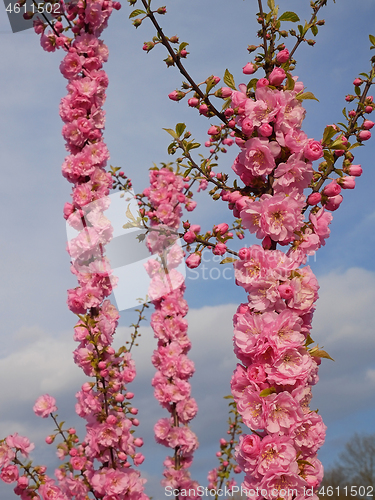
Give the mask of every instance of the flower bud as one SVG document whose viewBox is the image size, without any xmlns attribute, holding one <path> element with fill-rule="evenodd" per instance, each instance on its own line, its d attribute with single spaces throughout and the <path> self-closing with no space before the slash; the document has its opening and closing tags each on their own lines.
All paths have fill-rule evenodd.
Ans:
<svg viewBox="0 0 375 500">
<path fill-rule="evenodd" d="M 247 75 L 249 75 L 253 74 L 257 70 L 257 66 L 250 62 L 243 67 L 243 73 Z"/>
<path fill-rule="evenodd" d="M 276 86 L 281 85 L 281 84 L 284 80 L 286 76 L 284 69 L 276 67 L 273 70 L 269 76 L 269 81 L 271 84 Z"/>
<path fill-rule="evenodd" d="M 358 135 L 358 139 L 361 141 L 365 141 L 370 139 L 371 137 L 371 132 L 368 130 L 361 130 Z"/>
<path fill-rule="evenodd" d="M 307 201 L 308 204 L 313 206 L 319 204 L 321 200 L 321 195 L 319 192 L 316 192 L 312 193 L 308 196 Z"/>
<path fill-rule="evenodd" d="M 201 255 L 199 251 L 198 253 L 194 253 L 189 256 L 186 260 L 186 264 L 188 268 L 193 269 L 199 266 L 201 262 Z"/>
<path fill-rule="evenodd" d="M 352 176 L 358 177 L 362 175 L 363 169 L 362 171 L 361 165 L 352 165 L 345 169 L 344 168 L 345 173 L 347 173 Z"/>
<path fill-rule="evenodd" d="M 339 195 L 341 191 L 341 187 L 337 184 L 336 180 L 332 181 L 332 182 L 325 186 L 323 192 L 326 196 L 331 197 Z"/>
<path fill-rule="evenodd" d="M 356 86 L 360 86 L 363 82 L 363 80 L 359 78 L 357 78 L 353 81 L 353 85 Z"/>
<path fill-rule="evenodd" d="M 354 189 L 355 187 L 355 177 L 353 176 L 345 176 L 343 177 L 342 177 L 337 181 L 340 186 L 344 189 Z"/>
<path fill-rule="evenodd" d="M 365 120 L 363 124 L 363 128 L 366 130 L 370 130 L 374 126 L 374 122 L 373 122 L 369 120 Z"/>
<path fill-rule="evenodd" d="M 342 195 L 335 195 L 337 196 L 329 197 L 327 203 L 325 204 L 325 208 L 330 211 L 334 211 L 338 209 L 343 199 Z"/>
<path fill-rule="evenodd" d="M 288 49 L 283 49 L 285 50 L 280 50 L 276 56 L 276 60 L 280 63 L 284 63 L 288 61 L 290 55 Z"/>
</svg>

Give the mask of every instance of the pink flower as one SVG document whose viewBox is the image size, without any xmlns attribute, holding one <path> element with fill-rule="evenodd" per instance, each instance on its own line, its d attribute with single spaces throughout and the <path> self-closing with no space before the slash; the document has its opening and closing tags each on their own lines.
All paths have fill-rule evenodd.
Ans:
<svg viewBox="0 0 375 500">
<path fill-rule="evenodd" d="M 311 138 L 305 146 L 304 151 L 304 156 L 309 160 L 314 161 L 322 157 L 323 155 L 323 151 L 322 144 L 318 141 L 312 140 Z"/>
<path fill-rule="evenodd" d="M 239 156 L 240 161 L 250 172 L 253 176 L 260 176 L 271 173 L 275 167 L 275 157 L 277 157 L 280 152 L 280 148 L 276 142 L 270 142 L 265 138 L 253 138 L 246 141 L 244 151 Z"/>
<path fill-rule="evenodd" d="M 41 418 L 46 418 L 52 413 L 57 411 L 56 402 L 54 398 L 47 394 L 46 394 L 42 396 L 41 396 L 37 399 L 35 404 L 33 408 L 34 413 L 38 416 L 43 417 Z"/>
<path fill-rule="evenodd" d="M 19 436 L 17 432 L 15 434 L 7 436 L 6 441 L 6 443 L 9 447 L 19 449 L 23 455 L 27 457 L 30 452 L 35 448 L 34 444 L 30 442 L 28 438 L 21 436 Z"/>
<path fill-rule="evenodd" d="M 17 466 L 13 465 L 9 465 L 5 467 L 4 467 L 1 472 L 0 477 L 3 481 L 7 483 L 11 483 L 17 481 L 19 475 Z"/>
</svg>

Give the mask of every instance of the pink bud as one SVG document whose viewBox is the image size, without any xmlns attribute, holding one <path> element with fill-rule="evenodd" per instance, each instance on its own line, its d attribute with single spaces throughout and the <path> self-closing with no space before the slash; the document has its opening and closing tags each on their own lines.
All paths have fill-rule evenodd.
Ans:
<svg viewBox="0 0 375 500">
<path fill-rule="evenodd" d="M 199 103 L 199 99 L 194 97 L 189 99 L 188 100 L 188 105 L 191 107 L 196 107 Z"/>
<path fill-rule="evenodd" d="M 132 420 L 132 424 L 135 426 L 139 426 L 139 420 L 135 418 L 133 419 Z"/>
<path fill-rule="evenodd" d="M 278 287 L 278 288 L 281 298 L 286 299 L 286 300 L 291 299 L 294 295 L 294 291 L 292 287 L 290 285 L 286 284 L 283 284 Z"/>
<path fill-rule="evenodd" d="M 361 165 L 351 165 L 348 170 L 348 173 L 352 176 L 358 177 L 362 175 L 363 169 L 362 171 Z"/>
<path fill-rule="evenodd" d="M 110 415 L 106 418 L 106 422 L 110 425 L 113 425 L 117 423 L 117 419 L 114 415 Z"/>
<path fill-rule="evenodd" d="M 200 225 L 192 224 L 190 227 L 191 231 L 192 231 L 196 234 L 200 233 L 201 229 L 201 226 Z"/>
<path fill-rule="evenodd" d="M 199 108 L 199 113 L 205 116 L 207 116 L 208 112 L 208 106 L 205 104 L 201 104 Z"/>
<path fill-rule="evenodd" d="M 176 91 L 171 92 L 168 96 L 171 100 L 178 101 L 179 99 L 178 95 L 178 91 L 174 90 Z"/>
<path fill-rule="evenodd" d="M 76 429 L 74 428 L 69 428 L 68 432 L 69 432 L 70 435 L 72 435 L 76 434 Z"/>
<path fill-rule="evenodd" d="M 208 133 L 210 135 L 217 135 L 220 131 L 219 127 L 215 126 L 211 126 L 208 130 L 207 134 Z"/>
<path fill-rule="evenodd" d="M 253 74 L 257 69 L 257 67 L 253 64 L 250 62 L 243 67 L 243 73 L 247 75 Z"/>
<path fill-rule="evenodd" d="M 52 436 L 48 436 L 45 438 L 45 442 L 48 444 L 52 444 L 54 440 Z"/>
<path fill-rule="evenodd" d="M 134 393 L 130 392 L 128 392 L 125 394 L 125 398 L 130 400 L 131 399 L 134 397 Z"/>
<path fill-rule="evenodd" d="M 123 402 L 125 398 L 125 396 L 123 394 L 119 393 L 120 394 L 116 394 L 115 399 L 116 402 Z"/>
<path fill-rule="evenodd" d="M 368 113 L 368 114 L 372 112 L 374 108 L 371 106 L 366 106 L 365 108 L 365 112 Z"/>
<path fill-rule="evenodd" d="M 196 239 L 196 236 L 194 232 L 190 230 L 184 234 L 183 238 L 185 242 L 189 244 L 193 243 Z"/>
<path fill-rule="evenodd" d="M 334 211 L 338 209 L 343 199 L 342 195 L 338 195 L 328 198 L 328 202 L 324 205 L 327 210 Z"/>
<path fill-rule="evenodd" d="M 219 234 L 223 235 L 227 232 L 229 228 L 228 224 L 224 223 L 217 224 L 219 225 L 214 226 L 214 233 L 221 233 Z"/>
<path fill-rule="evenodd" d="M 288 61 L 290 55 L 288 49 L 284 49 L 279 52 L 278 53 L 276 56 L 276 60 L 280 63 L 284 63 Z"/>
<path fill-rule="evenodd" d="M 234 128 L 236 124 L 234 120 L 230 120 L 228 123 L 228 125 L 230 128 Z"/>
<path fill-rule="evenodd" d="M 373 122 L 369 120 L 365 120 L 363 124 L 363 128 L 366 130 L 370 130 L 374 126 L 374 122 Z"/>
<path fill-rule="evenodd" d="M 130 409 L 130 413 L 133 415 L 137 415 L 138 413 L 138 409 L 133 407 L 133 408 Z"/>
<path fill-rule="evenodd" d="M 274 68 L 269 77 L 269 81 L 271 84 L 276 86 L 281 85 L 286 76 L 284 69 L 280 68 Z"/>
<path fill-rule="evenodd" d="M 201 254 L 199 253 L 193 253 L 186 259 L 186 263 L 187 267 L 193 269 L 199 266 L 201 262 Z"/>
<path fill-rule="evenodd" d="M 365 141 L 370 139 L 371 137 L 371 132 L 368 130 L 361 130 L 358 135 L 358 139 L 361 141 Z"/>
<path fill-rule="evenodd" d="M 270 237 L 268 235 L 263 239 L 262 243 L 262 247 L 266 250 L 268 250 L 270 249 L 272 245 L 272 241 Z"/>
<path fill-rule="evenodd" d="M 219 442 L 221 443 L 219 444 L 225 446 L 227 443 L 227 441 L 223 438 L 221 438 Z"/>
<path fill-rule="evenodd" d="M 223 454 L 219 451 L 220 452 L 216 452 L 216 456 L 219 457 L 223 456 L 221 455 Z"/>
<path fill-rule="evenodd" d="M 323 191 L 326 196 L 331 197 L 339 195 L 341 191 L 341 187 L 337 184 L 336 180 L 333 181 L 327 185 L 325 187 Z"/>
<path fill-rule="evenodd" d="M 309 195 L 307 199 L 307 203 L 310 205 L 317 205 L 321 200 L 321 194 L 318 192 L 314 192 Z"/>
<path fill-rule="evenodd" d="M 69 455 L 73 457 L 78 455 L 76 454 L 78 453 L 76 449 L 74 448 L 73 448 L 69 451 Z"/>
<path fill-rule="evenodd" d="M 223 98 L 227 98 L 231 97 L 233 90 L 228 87 L 222 87 L 221 90 L 221 94 Z"/>
<path fill-rule="evenodd" d="M 356 112 L 355 110 L 351 110 L 351 112 L 350 110 L 348 114 L 351 118 L 355 116 L 356 116 Z"/>
<path fill-rule="evenodd" d="M 254 127 L 252 120 L 249 118 L 245 118 L 242 123 L 242 130 L 245 134 L 249 136 L 253 133 Z"/>
<path fill-rule="evenodd" d="M 347 95 L 345 98 L 345 99 L 347 102 L 351 102 L 356 98 L 352 95 Z"/>
<path fill-rule="evenodd" d="M 262 78 L 257 81 L 256 86 L 257 88 L 261 88 L 269 85 L 270 82 L 265 78 Z"/>
<path fill-rule="evenodd" d="M 358 78 L 357 78 L 353 81 L 353 85 L 355 86 L 359 86 L 363 83 L 362 79 Z"/>
<path fill-rule="evenodd" d="M 263 123 L 258 129 L 258 132 L 264 137 L 268 137 L 272 135 L 273 131 L 273 130 L 272 126 L 267 123 Z"/>
<path fill-rule="evenodd" d="M 225 117 L 228 118 L 231 116 L 233 116 L 234 112 L 235 111 L 231 108 L 227 108 L 224 112 Z"/>
<path fill-rule="evenodd" d="M 337 181 L 342 188 L 345 189 L 354 189 L 355 187 L 355 177 L 353 176 L 345 176 L 343 177 L 342 177 Z"/>
<path fill-rule="evenodd" d="M 230 464 L 229 463 L 228 461 L 223 461 L 223 466 L 226 467 Z"/>
<path fill-rule="evenodd" d="M 212 250 L 212 251 L 214 255 L 223 255 L 226 253 L 227 247 L 224 243 L 218 243 Z"/>
<path fill-rule="evenodd" d="M 136 447 L 142 447 L 144 443 L 142 438 L 138 438 L 134 439 L 134 442 L 133 442 Z"/>
<path fill-rule="evenodd" d="M 184 58 L 187 56 L 188 52 L 184 49 L 180 51 L 180 55 L 183 59 Z"/>
<path fill-rule="evenodd" d="M 138 466 L 139 465 L 143 463 L 144 459 L 144 458 L 143 454 L 139 453 L 137 453 L 134 457 L 133 462 L 134 460 L 134 465 Z"/>
<path fill-rule="evenodd" d="M 234 473 L 237 474 L 241 473 L 242 472 L 241 468 L 237 465 L 236 465 L 233 470 Z"/>
</svg>

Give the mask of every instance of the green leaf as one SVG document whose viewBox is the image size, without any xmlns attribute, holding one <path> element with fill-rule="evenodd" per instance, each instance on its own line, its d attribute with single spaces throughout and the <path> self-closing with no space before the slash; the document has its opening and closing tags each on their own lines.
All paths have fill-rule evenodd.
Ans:
<svg viewBox="0 0 375 500">
<path fill-rule="evenodd" d="M 226 85 L 234 90 L 237 90 L 235 84 L 234 78 L 232 74 L 226 68 L 223 80 Z"/>
<path fill-rule="evenodd" d="M 285 90 L 293 90 L 295 86 L 295 82 L 290 73 L 287 73 L 287 83 L 285 87 Z"/>
<path fill-rule="evenodd" d="M 267 4 L 270 9 L 270 10 L 274 10 L 275 9 L 275 5 L 274 0 L 267 0 Z"/>
<path fill-rule="evenodd" d="M 316 357 L 328 359 L 329 359 L 333 361 L 335 360 L 324 350 L 317 347 L 310 351 L 311 356 Z"/>
<path fill-rule="evenodd" d="M 228 395 L 223 397 L 225 399 L 233 399 L 233 396 L 232 395 Z"/>
<path fill-rule="evenodd" d="M 314 344 L 314 342 L 310 335 L 308 335 L 306 339 L 305 344 L 306 347 L 312 344 L 313 342 Z"/>
<path fill-rule="evenodd" d="M 265 389 L 260 392 L 259 396 L 261 397 L 265 397 L 274 393 L 276 393 L 276 389 L 274 387 L 270 387 L 270 388 Z"/>
<path fill-rule="evenodd" d="M 221 264 L 232 263 L 237 261 L 239 259 L 231 258 L 233 257 L 228 257 L 224 259 L 219 263 Z"/>
<path fill-rule="evenodd" d="M 133 221 L 134 223 L 136 219 L 135 218 L 131 212 L 130 209 L 130 203 L 127 208 L 126 213 L 127 218 Z"/>
<path fill-rule="evenodd" d="M 297 14 L 293 13 L 295 12 L 286 11 L 279 17 L 279 21 L 287 21 L 296 22 L 300 21 L 300 20 Z"/>
<path fill-rule="evenodd" d="M 345 150 L 348 148 L 343 144 L 341 139 L 338 139 L 333 142 L 333 143 L 329 145 L 329 148 L 334 149 Z"/>
<path fill-rule="evenodd" d="M 357 86 L 355 86 L 355 94 L 358 96 L 360 96 L 361 92 L 360 88 Z"/>
<path fill-rule="evenodd" d="M 316 25 L 312 25 L 311 28 L 311 30 L 314 36 L 316 36 L 318 33 L 318 27 Z"/>
<path fill-rule="evenodd" d="M 298 94 L 297 93 L 296 99 L 301 100 L 315 100 L 319 102 L 319 101 L 312 92 L 306 92 Z"/>
<path fill-rule="evenodd" d="M 178 135 L 176 133 L 173 129 L 169 129 L 163 128 L 163 130 L 164 130 L 170 134 L 173 138 L 178 139 Z"/>
<path fill-rule="evenodd" d="M 348 148 L 348 150 L 350 150 L 364 145 L 363 143 L 359 143 L 357 142 L 355 143 Z"/>
<path fill-rule="evenodd" d="M 375 46 L 375 36 L 371 35 L 369 35 L 369 39 L 373 46 L 374 44 Z"/>
<path fill-rule="evenodd" d="M 186 129 L 186 125 L 183 123 L 178 123 L 176 126 L 176 133 L 178 137 L 182 137 L 181 136 L 185 130 Z"/>
<path fill-rule="evenodd" d="M 250 90 L 252 87 L 255 91 L 256 87 L 256 84 L 258 80 L 257 78 L 252 78 L 247 85 L 247 90 Z"/>
<path fill-rule="evenodd" d="M 129 19 L 135 17 L 140 16 L 138 15 L 146 14 L 145 10 L 137 9 L 135 10 L 129 15 Z"/>
<path fill-rule="evenodd" d="M 324 144 L 328 144 L 334 135 L 337 133 L 333 126 L 327 126 L 324 131 L 322 142 Z"/>
</svg>

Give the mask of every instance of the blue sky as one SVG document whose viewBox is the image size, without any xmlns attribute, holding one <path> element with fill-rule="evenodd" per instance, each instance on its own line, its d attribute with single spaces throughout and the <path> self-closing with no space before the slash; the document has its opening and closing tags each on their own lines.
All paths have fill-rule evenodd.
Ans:
<svg viewBox="0 0 375 500">
<path fill-rule="evenodd" d="M 4 9 L 0 14 L 1 85 L 0 122 L 2 180 L 0 190 L 3 212 L 0 268 L 2 279 L 0 292 L 1 336 L 0 373 L 3 383 L 0 392 L 0 436 L 15 432 L 30 436 L 37 444 L 34 459 L 55 466 L 54 451 L 43 444 L 44 437 L 51 431 L 51 426 L 33 415 L 32 406 L 38 395 L 48 392 L 56 397 L 61 417 L 78 426 L 74 413 L 74 396 L 83 379 L 72 361 L 72 329 L 75 319 L 66 306 L 66 289 L 75 286 L 75 278 L 70 275 L 62 208 L 70 195 L 70 187 L 59 171 L 65 155 L 57 104 L 65 93 L 65 82 L 58 69 L 63 53 L 48 54 L 42 51 L 38 37 L 30 30 L 12 35 Z M 349 436 L 356 431 L 374 432 L 375 382 L 373 308 L 375 301 L 375 267 L 373 258 L 375 211 L 373 192 L 375 177 L 375 141 L 355 150 L 356 161 L 365 169 L 354 191 L 344 193 L 344 203 L 334 215 L 331 238 L 310 264 L 319 279 L 321 290 L 314 321 L 313 338 L 326 348 L 336 362 L 323 361 L 320 371 L 320 381 L 314 390 L 313 408 L 318 408 L 328 426 L 327 441 L 319 456 L 325 465 L 331 464 Z M 206 140 L 209 123 L 183 102 L 173 103 L 166 95 L 179 86 L 182 79 L 174 68 L 167 69 L 162 59 L 166 57 L 160 45 L 148 54 L 142 51 L 143 42 L 151 39 L 154 34 L 151 23 L 134 30 L 128 18 L 130 10 L 125 4 L 122 10 L 113 14 L 103 38 L 111 50 L 107 69 L 110 80 L 106 105 L 107 119 L 105 138 L 111 153 L 111 163 L 122 168 L 132 178 L 136 191 L 142 190 L 148 183 L 148 169 L 152 164 L 170 160 L 166 151 L 170 137 L 162 130 L 183 121 L 200 143 Z M 232 349 L 231 317 L 238 303 L 246 299 L 243 291 L 218 273 L 224 270 L 209 257 L 205 276 L 199 269 L 199 277 L 188 272 L 186 293 L 191 309 L 189 317 L 193 347 L 191 354 L 198 370 L 192 380 L 193 392 L 201 409 L 193 424 L 202 445 L 196 454 L 193 476 L 205 483 L 205 472 L 216 465 L 215 452 L 226 427 L 226 402 L 220 398 L 229 392 L 229 379 L 235 365 Z M 306 102 L 307 114 L 303 128 L 310 137 L 320 139 L 325 125 L 342 120 L 341 110 L 345 106 L 344 95 L 353 92 L 352 82 L 359 72 L 368 71 L 370 57 L 368 33 L 375 34 L 375 6 L 372 0 L 358 0 L 354 11 L 352 0 L 329 1 L 322 14 L 327 24 L 321 28 L 315 47 L 302 46 L 297 53 L 298 65 L 295 72 L 320 101 Z M 168 15 L 161 19 L 166 35 L 179 34 L 180 40 L 190 42 L 186 67 L 198 82 L 213 74 L 222 77 L 226 67 L 232 72 L 237 84 L 246 81 L 241 69 L 250 59 L 245 47 L 257 43 L 255 15 L 257 2 L 238 0 L 175 0 L 168 5 Z M 139 375 L 134 385 L 141 423 L 138 433 L 145 438 L 146 459 L 143 468 L 149 480 L 149 494 L 162 498 L 157 484 L 166 450 L 154 444 L 152 427 L 157 418 L 165 415 L 153 399 L 150 380 L 154 371 L 149 359 L 155 344 L 151 330 L 146 326 L 136 357 Z M 225 204 L 211 201 L 200 195 L 198 208 L 188 218 L 208 230 L 215 223 L 232 220 Z M 309 2 L 304 0 L 279 0 L 280 11 L 295 10 L 302 19 L 309 17 Z M 127 325 L 134 320 L 134 313 L 122 312 L 119 341 L 129 333 Z M 236 152 L 234 146 L 221 160 L 221 170 L 229 170 Z M 15 498 L 11 488 L 0 484 L 1 499 L 8 500 Z"/>
</svg>

